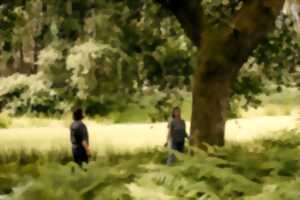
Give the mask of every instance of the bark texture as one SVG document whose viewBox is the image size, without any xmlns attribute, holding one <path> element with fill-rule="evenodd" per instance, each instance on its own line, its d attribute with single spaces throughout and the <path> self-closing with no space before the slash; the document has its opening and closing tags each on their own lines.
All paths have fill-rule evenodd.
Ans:
<svg viewBox="0 0 300 200">
<path fill-rule="evenodd" d="M 194 75 L 193 86 L 193 97 L 191 127 L 191 144 L 198 147 L 205 149 L 205 144 L 222 146 L 225 142 L 224 138 L 226 117 L 229 105 L 229 100 L 231 92 L 231 84 L 237 77 L 239 71 L 250 55 L 260 42 L 266 39 L 267 35 L 274 29 L 276 18 L 283 8 L 284 0 L 244 0 L 243 6 L 235 15 L 229 23 L 222 23 L 222 19 L 217 26 L 213 26 L 208 23 L 209 16 L 204 16 L 202 10 L 197 3 L 202 2 L 197 0 L 189 0 L 189 5 L 178 7 L 179 2 L 175 0 L 170 0 L 167 5 L 173 12 L 180 22 L 190 38 L 199 49 L 199 63 Z"/>
</svg>

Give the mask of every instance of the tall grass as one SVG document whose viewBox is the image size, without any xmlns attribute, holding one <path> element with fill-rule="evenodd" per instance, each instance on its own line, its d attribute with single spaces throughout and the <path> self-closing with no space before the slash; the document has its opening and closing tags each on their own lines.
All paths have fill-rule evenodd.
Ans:
<svg viewBox="0 0 300 200">
<path fill-rule="evenodd" d="M 178 160 L 170 166 L 165 166 L 165 160 L 168 152 L 163 149 L 140 150 L 133 152 L 122 152 L 113 150 L 107 151 L 105 155 L 96 155 L 89 164 L 80 169 L 75 164 L 67 162 L 71 159 L 69 152 L 60 152 L 56 150 L 52 152 L 28 152 L 23 154 L 19 152 L 0 152 L 0 158 L 9 157 L 0 166 L 0 196 L 10 199 L 78 199 L 132 200 L 136 199 L 149 200 L 155 199 L 160 200 L 170 199 L 179 200 L 192 200 L 196 199 L 213 200 L 264 200 L 299 199 L 300 151 L 300 134 L 296 131 L 285 132 L 276 138 L 241 144 L 229 144 L 223 148 L 210 147 L 207 152 L 195 149 L 189 149 L 193 154 L 176 154 Z M 26 162 L 19 162 L 25 158 Z"/>
<path fill-rule="evenodd" d="M 17 163 L 21 165 L 21 166 L 24 165 L 37 162 L 54 162 L 64 164 L 69 162 L 72 161 L 72 157 L 71 152 L 66 149 L 60 148 L 62 149 L 53 149 L 49 151 L 41 151 L 33 149 L 24 149 L 20 148 L 22 149 L 14 149 L 16 150 L 9 149 L 5 149 L 1 151 L 0 156 L 0 165 L 2 165 L 10 163 Z"/>
</svg>

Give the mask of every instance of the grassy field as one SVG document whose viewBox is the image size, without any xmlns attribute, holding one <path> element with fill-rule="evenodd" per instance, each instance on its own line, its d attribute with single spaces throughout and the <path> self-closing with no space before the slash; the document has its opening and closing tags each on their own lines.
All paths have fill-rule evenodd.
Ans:
<svg viewBox="0 0 300 200">
<path fill-rule="evenodd" d="M 85 120 L 89 130 L 93 154 L 92 161 L 82 169 L 73 164 L 70 150 L 69 131 L 68 127 L 71 121 L 69 115 L 62 119 L 32 118 L 25 117 L 12 119 L 4 117 L 10 128 L 0 129 L 0 200 L 59 200 L 63 199 L 82 200 L 214 200 L 281 200 L 285 199 L 296 200 L 300 199 L 299 189 L 300 185 L 300 133 L 296 130 L 300 128 L 300 117 L 296 114 L 285 116 L 247 116 L 247 118 L 229 120 L 226 125 L 226 134 L 227 146 L 222 148 L 209 148 L 209 152 L 204 152 L 188 147 L 188 152 L 194 151 L 194 156 L 176 154 L 177 160 L 172 166 L 165 166 L 166 159 L 169 152 L 162 146 L 165 142 L 167 129 L 167 123 L 136 123 L 114 124 L 110 121 L 96 120 Z"/>
<path fill-rule="evenodd" d="M 263 96 L 260 98 L 263 104 L 256 109 L 255 108 L 251 108 L 248 110 L 240 110 L 240 113 L 242 117 L 249 117 L 266 116 L 270 116 L 291 115 L 299 115 L 300 113 L 300 93 L 299 89 L 294 88 L 290 88 L 288 89 L 284 89 L 282 92 L 270 95 L 271 96 Z"/>
<path fill-rule="evenodd" d="M 131 105 L 122 113 L 112 114 L 107 118 L 102 118 L 86 119 L 90 134 L 93 149 L 101 153 L 105 152 L 106 149 L 125 150 L 134 150 L 144 148 L 150 148 L 160 146 L 165 143 L 166 133 L 166 123 L 149 123 L 147 116 L 146 108 L 141 109 L 135 105 Z M 243 118 L 230 120 L 226 124 L 226 140 L 230 142 L 246 142 L 250 140 L 273 136 L 273 133 L 279 130 L 299 128 L 300 124 L 299 118 L 300 94 L 298 90 L 290 89 L 268 97 L 263 97 L 263 106 L 259 108 L 241 112 Z M 11 118 L 4 114 L 0 114 L 0 127 L 9 127 L 6 129 L 0 129 L 0 150 L 3 151 L 14 149 L 36 149 L 42 151 L 56 149 L 70 149 L 68 128 L 71 122 L 71 115 L 64 116 L 60 119 L 55 119 L 32 117 L 27 117 Z M 191 96 L 186 95 L 186 99 L 182 105 L 183 115 L 186 120 L 189 120 Z M 114 121 L 126 121 L 126 124 L 114 124 Z"/>
<path fill-rule="evenodd" d="M 134 150 L 144 148 L 151 148 L 163 145 L 166 139 L 167 125 L 166 123 L 145 124 L 101 124 L 94 121 L 87 120 L 87 123 L 90 134 L 90 138 L 93 149 L 100 153 L 112 148 L 116 150 Z M 48 121 L 44 126 L 39 124 L 33 125 L 30 128 L 26 127 L 18 127 L 6 129 L 0 129 L 0 151 L 11 149 L 35 149 L 43 151 L 54 149 L 70 149 L 69 138 L 69 130 L 64 121 L 52 120 L 54 121 Z M 297 117 L 289 116 L 277 116 L 275 117 L 262 117 L 241 119 L 229 120 L 226 126 L 226 140 L 236 142 L 246 142 L 251 140 L 264 138 L 267 137 L 272 137 L 273 132 L 285 129 L 294 129 L 298 127 L 300 123 Z"/>
<path fill-rule="evenodd" d="M 0 141 L 0 200 L 53 200 L 67 199 L 82 200 L 98 199 L 105 200 L 245 200 L 280 200 L 285 199 L 296 200 L 300 199 L 299 189 L 300 185 L 300 132 L 299 97 L 299 92 L 290 90 L 283 94 L 288 98 L 283 98 L 279 95 L 264 98 L 262 107 L 241 112 L 243 118 L 229 120 L 226 125 L 226 147 L 218 148 L 210 147 L 208 153 L 189 148 L 188 152 L 194 151 L 194 156 L 186 155 L 177 155 L 177 161 L 172 167 L 164 165 L 169 152 L 162 146 L 166 139 L 167 123 L 150 123 L 147 114 L 147 108 L 141 109 L 135 105 L 129 106 L 128 110 L 121 113 L 112 113 L 109 117 L 103 118 L 99 117 L 85 120 L 90 133 L 90 139 L 93 151 L 92 162 L 82 170 L 72 163 L 71 148 L 68 128 L 71 122 L 71 116 L 65 116 L 60 119 L 55 119 L 32 117 L 11 118 L 4 114 L 0 114 Z M 182 106 L 184 119 L 188 119 L 190 114 L 190 97 L 188 97 Z"/>
<path fill-rule="evenodd" d="M 260 97 L 262 104 L 257 108 L 250 108 L 247 110 L 243 110 L 241 106 L 237 111 L 240 118 L 245 118 L 263 116 L 277 116 L 296 115 L 300 115 L 300 91 L 297 89 L 290 88 L 288 89 L 284 89 L 282 92 L 273 94 L 269 96 L 264 95 Z M 131 103 L 121 112 L 113 111 L 106 116 L 94 116 L 92 120 L 101 123 L 109 124 L 116 123 L 151 123 L 150 116 L 155 110 L 153 106 L 155 101 L 153 96 L 146 96 L 139 101 L 143 106 Z M 9 127 L 26 127 L 45 126 L 49 126 L 54 125 L 63 121 L 65 125 L 69 124 L 71 120 L 70 114 L 62 116 L 61 118 L 52 119 L 41 117 L 30 117 L 28 116 L 10 119 L 9 117 L 5 116 L 5 112 L 0 115 L 0 127 L 5 127 L 5 125 Z M 185 120 L 190 120 L 192 99 L 191 93 L 183 92 L 184 100 L 181 105 L 182 111 L 182 115 Z"/>
<path fill-rule="evenodd" d="M 246 110 L 241 108 L 237 110 L 239 118 L 248 118 L 270 116 L 286 116 L 290 115 L 295 116 L 300 115 L 300 91 L 297 89 L 290 88 L 288 89 L 284 89 L 282 92 L 273 94 L 269 96 L 261 96 L 260 99 L 263 103 L 257 108 L 250 108 Z M 95 116 L 88 121 L 93 121 L 102 124 L 137 123 L 143 124 L 146 123 L 151 123 L 150 116 L 154 111 L 154 107 L 148 106 L 153 105 L 154 97 L 145 97 L 141 100 L 141 104 L 147 105 L 142 107 L 136 104 L 130 104 L 121 112 L 114 111 L 106 116 Z M 71 115 L 69 114 L 65 115 L 60 118 L 56 118 L 52 119 L 43 117 L 24 116 L 11 118 L 5 113 L 0 113 L 0 128 L 23 128 L 40 127 L 61 125 L 68 126 L 71 121 Z M 183 95 L 185 98 L 181 105 L 183 118 L 187 121 L 190 120 L 191 112 L 192 97 L 190 93 L 184 91 Z"/>
</svg>

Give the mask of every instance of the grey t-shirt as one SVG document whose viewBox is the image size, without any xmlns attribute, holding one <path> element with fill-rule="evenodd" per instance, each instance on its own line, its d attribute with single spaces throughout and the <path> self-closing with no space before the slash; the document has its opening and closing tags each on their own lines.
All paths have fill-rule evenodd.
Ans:
<svg viewBox="0 0 300 200">
<path fill-rule="evenodd" d="M 169 122 L 168 127 L 169 128 L 171 132 L 170 136 L 172 137 L 170 139 L 174 142 L 184 142 L 185 138 L 186 137 L 187 137 L 185 121 L 183 120 L 177 120 L 173 119 Z"/>
<path fill-rule="evenodd" d="M 89 138 L 87 128 L 83 122 L 81 121 L 74 121 L 71 125 L 70 129 L 71 135 L 71 139 L 72 147 L 75 148 L 82 147 L 82 142 L 85 140 L 88 144 L 89 142 Z"/>
</svg>

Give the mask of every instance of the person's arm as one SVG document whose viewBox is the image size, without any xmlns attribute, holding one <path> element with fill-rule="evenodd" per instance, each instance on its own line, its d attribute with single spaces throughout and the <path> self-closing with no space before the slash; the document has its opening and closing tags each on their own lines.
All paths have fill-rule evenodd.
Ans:
<svg viewBox="0 0 300 200">
<path fill-rule="evenodd" d="M 166 141 L 164 146 L 167 147 L 169 141 L 171 137 L 171 123 L 168 123 L 168 127 L 167 125 L 168 131 Z"/>
<path fill-rule="evenodd" d="M 187 133 L 186 128 L 186 124 L 184 120 L 184 124 L 185 134 L 185 138 L 189 140 L 190 138 L 190 137 Z"/>
<path fill-rule="evenodd" d="M 88 156 L 91 156 L 91 152 L 89 143 L 88 132 L 86 127 L 84 124 L 83 129 L 83 136 L 82 145 L 84 148 Z"/>
<path fill-rule="evenodd" d="M 90 147 L 86 140 L 83 140 L 82 142 L 82 146 L 83 146 L 88 156 L 91 156 L 91 152 Z"/>
</svg>

